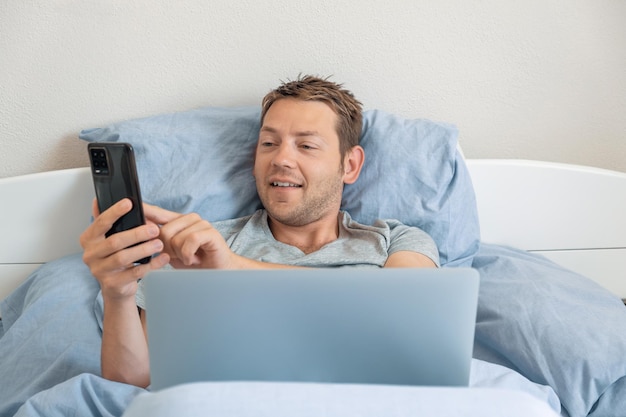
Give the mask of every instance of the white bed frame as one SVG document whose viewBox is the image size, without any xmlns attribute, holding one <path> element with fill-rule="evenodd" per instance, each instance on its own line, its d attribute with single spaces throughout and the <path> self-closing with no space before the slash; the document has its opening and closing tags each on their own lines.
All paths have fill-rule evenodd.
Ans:
<svg viewBox="0 0 626 417">
<path fill-rule="evenodd" d="M 626 297 L 626 173 L 572 165 L 522 160 L 470 160 L 466 161 L 470 170 L 476 193 L 481 227 L 482 241 L 511 246 L 540 253 L 562 265 L 590 277 L 622 298 Z M 0 179 L 0 299 L 2 299 L 37 267 L 43 263 L 81 250 L 78 238 L 90 221 L 91 206 L 94 193 L 89 168 L 76 168 Z"/>
</svg>

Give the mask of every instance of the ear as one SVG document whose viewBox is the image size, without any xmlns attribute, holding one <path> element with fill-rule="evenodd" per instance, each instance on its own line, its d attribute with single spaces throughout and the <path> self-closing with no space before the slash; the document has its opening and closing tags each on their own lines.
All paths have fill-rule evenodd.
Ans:
<svg viewBox="0 0 626 417">
<path fill-rule="evenodd" d="M 344 175 L 343 180 L 344 184 L 351 184 L 355 182 L 358 178 L 360 174 L 365 158 L 365 154 L 363 148 L 357 145 L 351 148 L 346 154 L 344 158 Z"/>
</svg>

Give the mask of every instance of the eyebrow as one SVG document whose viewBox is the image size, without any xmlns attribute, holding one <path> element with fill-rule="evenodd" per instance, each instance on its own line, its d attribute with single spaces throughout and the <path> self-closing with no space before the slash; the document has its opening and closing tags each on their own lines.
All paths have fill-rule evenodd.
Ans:
<svg viewBox="0 0 626 417">
<path fill-rule="evenodd" d="M 321 137 L 318 131 L 308 130 L 305 131 L 295 132 L 295 136 L 300 137 L 305 137 L 312 136 Z M 261 129 L 262 133 L 264 131 L 271 133 L 278 133 L 278 129 L 268 126 L 262 126 Z"/>
</svg>

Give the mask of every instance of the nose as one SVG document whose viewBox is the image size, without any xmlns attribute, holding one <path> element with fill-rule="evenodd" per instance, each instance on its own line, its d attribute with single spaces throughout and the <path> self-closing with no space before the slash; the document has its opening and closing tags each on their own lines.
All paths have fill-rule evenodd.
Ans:
<svg viewBox="0 0 626 417">
<path fill-rule="evenodd" d="M 295 166 L 295 151 L 292 145 L 283 141 L 281 144 L 277 146 L 272 159 L 272 165 L 282 167 L 289 167 L 291 168 Z"/>
</svg>

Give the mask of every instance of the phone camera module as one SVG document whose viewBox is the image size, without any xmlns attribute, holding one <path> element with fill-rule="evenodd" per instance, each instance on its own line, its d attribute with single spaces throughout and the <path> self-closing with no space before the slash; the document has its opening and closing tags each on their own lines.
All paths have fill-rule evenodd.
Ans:
<svg viewBox="0 0 626 417">
<path fill-rule="evenodd" d="M 109 170 L 107 161 L 107 157 L 106 153 L 104 149 L 92 149 L 91 152 L 92 165 L 94 173 L 100 175 L 109 175 Z"/>
</svg>

